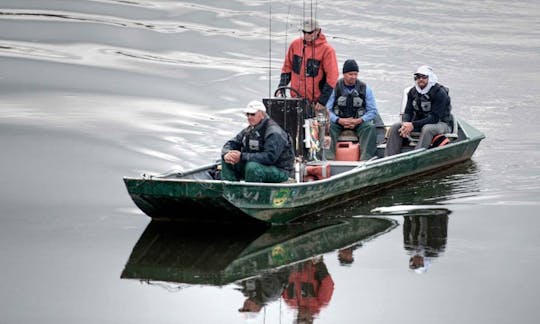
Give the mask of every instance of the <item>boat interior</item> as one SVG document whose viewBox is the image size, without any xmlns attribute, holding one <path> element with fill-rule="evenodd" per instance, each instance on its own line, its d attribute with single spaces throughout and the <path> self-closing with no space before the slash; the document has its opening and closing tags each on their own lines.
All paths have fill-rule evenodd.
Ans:
<svg viewBox="0 0 540 324">
<path fill-rule="evenodd" d="M 274 97 L 262 99 L 269 116 L 290 134 L 297 153 L 298 169 L 295 179 L 290 179 L 290 182 L 309 182 L 324 179 L 345 172 L 369 162 L 384 158 L 387 137 L 387 133 L 391 125 L 386 125 L 380 116 L 374 121 L 377 129 L 377 156 L 368 161 L 360 161 L 361 151 L 356 134 L 351 130 L 345 130 L 337 140 L 335 156 L 331 159 L 326 156 L 329 146 L 322 146 L 324 139 L 319 140 L 318 134 L 325 134 L 326 116 L 320 113 L 314 113 L 304 99 Z M 161 178 L 174 179 L 220 180 L 220 160 L 214 163 L 187 171 L 175 171 L 164 174 L 149 176 Z M 452 132 L 444 135 L 449 142 L 458 141 L 467 137 L 460 128 L 457 119 L 453 118 L 454 122 Z M 419 138 L 420 133 L 412 133 L 401 149 L 402 154 L 413 150 Z"/>
<path fill-rule="evenodd" d="M 323 143 L 323 139 L 311 138 L 313 134 L 325 134 L 325 123 L 330 122 L 324 114 L 312 112 L 304 99 L 292 98 L 265 98 L 263 101 L 271 118 L 283 127 L 293 138 L 297 154 L 304 161 L 304 176 L 301 181 L 319 180 L 323 178 L 344 172 L 358 166 L 360 162 L 361 151 L 358 138 L 353 130 L 344 130 L 337 140 L 335 156 L 329 159 L 325 152 L 329 150 L 328 145 L 313 145 L 313 141 Z M 374 122 L 377 130 L 377 155 L 376 159 L 383 158 L 386 145 L 387 133 L 391 125 L 385 124 L 379 114 Z M 400 153 L 412 151 L 417 143 L 420 136 L 420 132 L 414 132 L 405 140 Z M 458 140 L 466 136 L 460 131 L 457 119 L 453 118 L 452 133 L 443 134 L 449 142 Z M 320 169 L 324 165 L 330 165 L 329 170 Z M 325 143 L 329 143 L 328 137 Z"/>
</svg>

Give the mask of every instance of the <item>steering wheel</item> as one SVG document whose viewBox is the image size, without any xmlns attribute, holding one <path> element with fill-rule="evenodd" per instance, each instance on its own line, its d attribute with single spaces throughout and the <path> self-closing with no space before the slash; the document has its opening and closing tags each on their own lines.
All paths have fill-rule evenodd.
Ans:
<svg viewBox="0 0 540 324">
<path fill-rule="evenodd" d="M 281 94 L 281 97 L 287 98 L 287 90 L 289 90 L 289 95 L 290 97 L 290 93 L 294 92 L 296 96 L 296 97 L 301 98 L 303 97 L 298 90 L 292 87 L 286 86 L 282 86 L 277 88 L 274 94 L 274 97 L 277 97 L 278 94 Z"/>
</svg>

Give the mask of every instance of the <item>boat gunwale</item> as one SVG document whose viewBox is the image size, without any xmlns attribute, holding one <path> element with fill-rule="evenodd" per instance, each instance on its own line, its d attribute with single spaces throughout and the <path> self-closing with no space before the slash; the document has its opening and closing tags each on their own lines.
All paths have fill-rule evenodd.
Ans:
<svg viewBox="0 0 540 324">
<path fill-rule="evenodd" d="M 395 161 L 408 159 L 412 156 L 419 155 L 423 155 L 430 151 L 436 152 L 436 151 L 447 148 L 451 146 L 468 143 L 468 138 L 462 141 L 450 143 L 442 147 L 431 149 L 421 148 L 386 157 L 380 158 L 370 161 L 317 161 L 320 163 L 328 163 L 331 165 L 351 166 L 351 169 L 329 177 L 314 181 L 302 182 L 292 182 L 270 183 L 256 182 L 234 181 L 227 180 L 205 179 L 177 178 L 163 178 L 156 176 L 150 178 L 130 177 L 124 177 L 124 179 L 138 181 L 182 183 L 191 184 L 223 184 L 224 186 L 243 187 L 269 187 L 284 188 L 302 186 L 311 186 L 336 181 L 340 179 L 381 165 L 394 163 Z"/>
</svg>

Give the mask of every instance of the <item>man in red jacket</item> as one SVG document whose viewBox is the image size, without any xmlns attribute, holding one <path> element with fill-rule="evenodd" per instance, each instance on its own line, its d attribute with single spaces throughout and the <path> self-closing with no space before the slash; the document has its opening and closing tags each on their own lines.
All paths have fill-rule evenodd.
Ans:
<svg viewBox="0 0 540 324">
<path fill-rule="evenodd" d="M 324 111 L 326 103 L 336 85 L 339 75 L 337 60 L 334 48 L 327 42 L 326 38 L 321 29 L 317 20 L 309 18 L 303 22 L 302 27 L 303 36 L 294 40 L 290 45 L 282 67 L 279 87 L 286 86 L 290 83 L 290 87 L 299 91 L 300 95 L 305 98 L 314 105 L 315 110 L 320 111 Z M 292 91 L 290 96 L 295 97 L 298 95 Z"/>
</svg>

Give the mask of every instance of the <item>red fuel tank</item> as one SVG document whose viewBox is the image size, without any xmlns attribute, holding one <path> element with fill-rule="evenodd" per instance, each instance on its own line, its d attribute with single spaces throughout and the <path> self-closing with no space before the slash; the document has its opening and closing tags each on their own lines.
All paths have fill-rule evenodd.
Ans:
<svg viewBox="0 0 540 324">
<path fill-rule="evenodd" d="M 325 179 L 331 175 L 330 164 L 326 164 L 322 165 L 312 165 L 306 166 L 305 170 L 304 181 L 308 180 L 309 181 Z"/>
<path fill-rule="evenodd" d="M 338 161 L 358 161 L 360 158 L 360 148 L 358 143 L 348 142 L 338 142 L 337 144 L 336 142 L 336 147 L 335 160 Z"/>
</svg>

